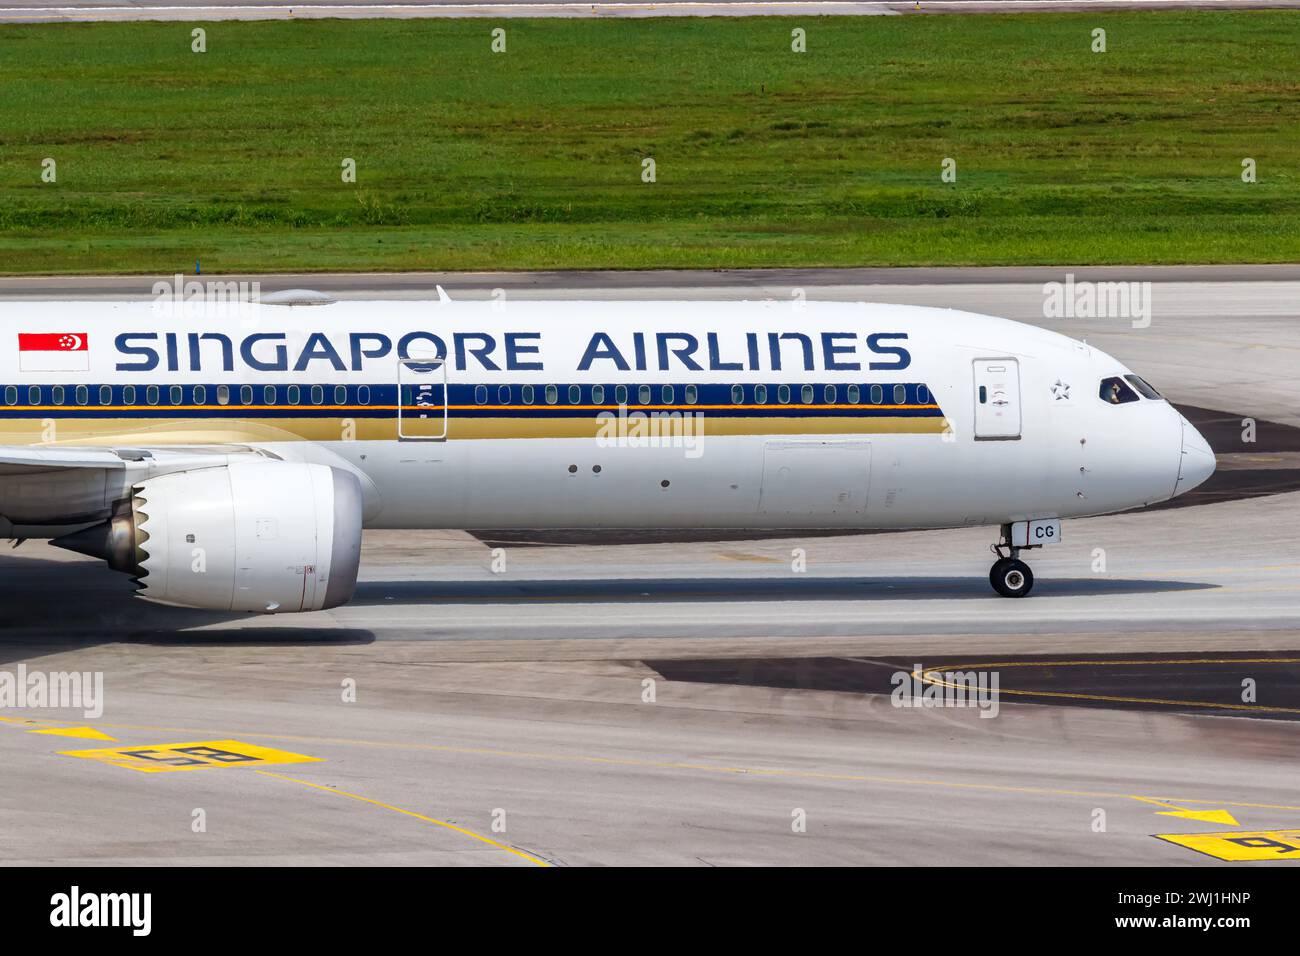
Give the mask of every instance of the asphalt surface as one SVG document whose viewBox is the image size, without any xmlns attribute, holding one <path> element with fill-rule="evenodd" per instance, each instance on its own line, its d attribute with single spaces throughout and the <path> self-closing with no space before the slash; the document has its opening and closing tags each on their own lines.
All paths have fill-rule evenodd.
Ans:
<svg viewBox="0 0 1300 956">
<path fill-rule="evenodd" d="M 1232 834 L 1300 828 L 1294 769 L 1300 622 L 1300 492 L 1293 491 L 1300 395 L 1294 376 L 1298 271 L 1290 267 L 1233 273 L 1168 272 L 1154 279 L 1151 325 L 1042 318 L 1042 285 L 1061 273 L 871 275 L 868 282 L 785 273 L 693 276 L 700 286 L 656 275 L 578 277 L 567 290 L 554 277 L 510 276 L 512 295 L 672 296 L 788 297 L 793 284 L 829 297 L 943 303 L 1051 324 L 1124 358 L 1202 423 L 1228 478 L 1193 506 L 1067 522 L 1063 543 L 1032 555 L 1037 590 L 1024 602 L 993 598 L 987 584 L 989 529 L 835 537 L 613 544 L 505 540 L 506 573 L 493 573 L 487 544 L 464 532 L 368 533 L 357 600 L 329 613 L 263 618 L 159 608 L 130 598 L 130 582 L 89 560 L 33 541 L 0 555 L 0 668 L 103 673 L 104 714 L 34 708 L 0 710 L 0 757 L 11 785 L 0 788 L 0 840 L 7 862 L 537 865 L 973 864 L 1290 866 L 1287 862 L 1225 862 L 1179 834 L 1229 834 L 1207 840 L 1231 853 Z M 968 669 L 1000 676 L 996 718 L 979 706 L 894 707 L 890 681 L 918 666 L 926 674 Z M 419 280 L 367 277 L 354 294 L 419 295 Z M 503 277 L 446 277 L 455 295 L 486 295 Z M 47 284 L 94 294 L 113 284 L 73 278 Z M 1257 419 L 1256 442 L 1243 443 L 1240 415 Z M 129 748 L 135 758 L 69 753 Z M 65 736 L 81 726 L 113 740 Z M 807 571 L 792 569 L 795 548 L 804 549 Z"/>
<path fill-rule="evenodd" d="M 955 654 L 953 659 L 928 666 L 938 673 L 998 674 L 1000 699 L 1047 703 L 1064 706 L 1291 720 L 1300 719 L 1300 654 L 1219 651 L 1206 656 L 1164 652 L 1143 654 L 972 657 Z M 792 658 L 645 661 L 666 680 L 892 696 L 901 684 L 896 675 L 916 673 L 922 680 L 931 670 L 908 659 Z M 1242 702 L 1243 685 L 1247 680 L 1255 684 L 1255 701 Z"/>
</svg>

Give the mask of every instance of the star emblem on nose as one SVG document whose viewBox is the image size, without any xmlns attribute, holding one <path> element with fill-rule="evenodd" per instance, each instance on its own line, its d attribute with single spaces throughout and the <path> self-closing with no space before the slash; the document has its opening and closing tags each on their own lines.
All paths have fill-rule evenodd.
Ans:
<svg viewBox="0 0 1300 956">
<path fill-rule="evenodd" d="M 1058 379 L 1051 388 L 1053 394 L 1056 400 L 1069 400 L 1070 385 Z"/>
</svg>

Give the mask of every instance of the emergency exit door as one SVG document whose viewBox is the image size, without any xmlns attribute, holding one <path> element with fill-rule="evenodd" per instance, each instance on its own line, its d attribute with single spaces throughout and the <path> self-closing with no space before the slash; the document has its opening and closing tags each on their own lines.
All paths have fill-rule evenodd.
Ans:
<svg viewBox="0 0 1300 956">
<path fill-rule="evenodd" d="M 1021 437 L 1021 401 L 1017 359 L 1000 359 L 978 359 L 973 362 L 975 398 L 974 436 L 976 440 L 1013 440 Z"/>
<path fill-rule="evenodd" d="M 423 359 L 403 359 L 398 364 L 398 436 L 404 440 L 441 440 L 446 438 L 448 429 L 447 386 L 445 361 L 437 358 Z"/>
</svg>

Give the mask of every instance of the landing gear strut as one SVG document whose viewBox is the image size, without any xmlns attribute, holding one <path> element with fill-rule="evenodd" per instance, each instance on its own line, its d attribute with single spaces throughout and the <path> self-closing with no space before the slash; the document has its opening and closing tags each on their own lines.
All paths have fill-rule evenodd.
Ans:
<svg viewBox="0 0 1300 956">
<path fill-rule="evenodd" d="M 1034 582 L 1033 574 L 1029 566 L 1018 558 L 1022 548 L 1010 545 L 1010 525 L 1004 525 L 1002 531 L 1002 540 L 999 544 L 991 546 L 991 551 L 999 556 L 991 568 L 989 578 L 991 586 L 1000 596 L 1014 598 L 1025 597 L 1032 589 Z"/>
</svg>

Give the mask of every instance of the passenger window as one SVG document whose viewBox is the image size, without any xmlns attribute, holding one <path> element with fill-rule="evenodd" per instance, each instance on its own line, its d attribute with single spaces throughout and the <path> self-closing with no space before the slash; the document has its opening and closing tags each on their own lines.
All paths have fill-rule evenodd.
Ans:
<svg viewBox="0 0 1300 956">
<path fill-rule="evenodd" d="M 497 397 L 497 404 L 504 405 L 510 404 L 512 398 L 511 393 L 511 387 L 507 385 L 498 386 Z"/>
<path fill-rule="evenodd" d="M 219 385 L 217 388 L 217 403 L 223 406 L 229 404 L 230 398 L 230 390 L 228 385 Z"/>
<path fill-rule="evenodd" d="M 360 385 L 357 390 L 357 396 L 358 404 L 367 405 L 371 402 L 371 396 L 370 387 L 367 385 Z"/>
<path fill-rule="evenodd" d="M 615 403 L 619 405 L 626 405 L 628 401 L 628 390 L 626 385 L 619 384 L 615 388 Z"/>
<path fill-rule="evenodd" d="M 859 386 L 855 384 L 847 385 L 846 396 L 847 402 L 853 404 L 860 404 L 860 390 Z"/>
<path fill-rule="evenodd" d="M 1124 377 L 1144 398 L 1152 400 L 1162 400 L 1163 396 L 1152 386 L 1139 376 L 1127 373 Z"/>
<path fill-rule="evenodd" d="M 52 392 L 53 404 L 58 405 L 62 405 L 65 399 L 64 386 L 54 386 Z"/>
<path fill-rule="evenodd" d="M 785 405 L 790 403 L 791 395 L 790 386 L 783 384 L 778 386 L 777 395 L 778 404 Z"/>
<path fill-rule="evenodd" d="M 342 385 L 336 385 L 334 392 L 334 404 L 339 405 L 347 405 L 347 387 Z"/>
<path fill-rule="evenodd" d="M 6 387 L 5 392 L 5 401 L 7 405 L 13 405 L 17 404 L 18 392 L 17 387 L 11 385 Z"/>
<path fill-rule="evenodd" d="M 603 405 L 605 400 L 605 390 L 603 385 L 596 385 L 592 387 L 592 403 L 596 405 Z"/>
<path fill-rule="evenodd" d="M 100 387 L 99 394 L 99 404 L 104 405 L 112 405 L 112 388 L 106 385 Z"/>
<path fill-rule="evenodd" d="M 905 385 L 895 385 L 893 391 L 893 400 L 895 405 L 903 405 L 907 403 L 907 390 Z"/>
<path fill-rule="evenodd" d="M 28 405 L 40 405 L 42 402 L 41 390 L 39 386 L 30 386 L 28 390 Z"/>
<path fill-rule="evenodd" d="M 87 405 L 89 396 L 88 387 L 84 385 L 78 385 L 75 390 L 76 401 L 78 405 Z"/>
<path fill-rule="evenodd" d="M 287 401 L 289 405 L 296 406 L 300 404 L 301 396 L 301 391 L 299 386 L 295 385 L 291 385 L 287 387 Z"/>
<path fill-rule="evenodd" d="M 570 385 L 568 392 L 568 397 L 569 403 L 574 405 L 581 404 L 581 387 L 576 385 Z"/>
<path fill-rule="evenodd" d="M 687 404 L 696 404 L 698 399 L 698 390 L 696 385 L 691 384 L 684 387 L 684 396 Z"/>
<path fill-rule="evenodd" d="M 1139 401 L 1138 395 L 1121 377 L 1112 377 L 1102 381 L 1099 392 L 1099 397 L 1105 402 L 1116 405 Z"/>
<path fill-rule="evenodd" d="M 274 405 L 277 401 L 277 386 L 269 385 L 263 387 L 263 404 L 268 405 Z"/>
<path fill-rule="evenodd" d="M 646 405 L 651 402 L 651 388 L 647 385 L 638 386 L 638 400 L 640 404 Z"/>
<path fill-rule="evenodd" d="M 545 400 L 548 405 L 553 405 L 557 403 L 558 399 L 558 388 L 554 385 L 547 385 L 545 389 Z"/>
<path fill-rule="evenodd" d="M 251 385 L 243 385 L 240 389 L 240 402 L 244 405 L 251 405 L 253 402 L 253 389 Z M 336 390 L 336 395 L 338 394 Z"/>
<path fill-rule="evenodd" d="M 323 403 L 324 397 L 323 387 L 319 385 L 315 385 L 311 387 L 311 401 L 313 405 L 319 405 Z"/>
<path fill-rule="evenodd" d="M 483 405 L 487 404 L 489 394 L 487 386 L 483 385 L 477 385 L 475 388 L 475 400 L 476 404 Z"/>
<path fill-rule="evenodd" d="M 675 399 L 675 390 L 673 385 L 664 385 L 661 389 L 661 400 L 663 404 L 672 404 Z"/>
<path fill-rule="evenodd" d="M 169 401 L 171 405 L 179 405 L 183 404 L 183 390 L 181 386 L 171 386 L 169 389 Z"/>
<path fill-rule="evenodd" d="M 870 389 L 870 404 L 881 404 L 883 401 L 883 388 L 879 385 L 872 385 Z"/>
<path fill-rule="evenodd" d="M 521 389 L 521 399 L 523 404 L 530 405 L 534 403 L 534 387 L 531 385 L 523 385 Z"/>
<path fill-rule="evenodd" d="M 733 385 L 731 389 L 731 403 L 734 405 L 739 405 L 744 403 L 744 391 L 743 386 L 737 385 Z"/>
<path fill-rule="evenodd" d="M 805 404 L 811 404 L 814 399 L 814 390 L 813 386 L 809 384 L 806 384 L 801 387 L 801 401 Z"/>
<path fill-rule="evenodd" d="M 756 404 L 767 404 L 767 389 L 766 385 L 760 384 L 755 386 L 754 387 L 754 400 Z"/>
<path fill-rule="evenodd" d="M 205 404 L 207 400 L 206 391 L 206 386 L 202 385 L 196 385 L 193 389 L 193 400 L 196 405 L 200 405 Z"/>
<path fill-rule="evenodd" d="M 154 406 L 158 405 L 160 394 L 159 386 L 151 385 L 146 387 L 146 400 L 149 405 Z"/>
<path fill-rule="evenodd" d="M 836 404 L 838 395 L 837 387 L 834 385 L 826 385 L 824 388 L 824 404 Z"/>
<path fill-rule="evenodd" d="M 136 386 L 128 385 L 123 387 L 122 394 L 124 404 L 129 405 L 134 405 L 136 402 Z"/>
</svg>

